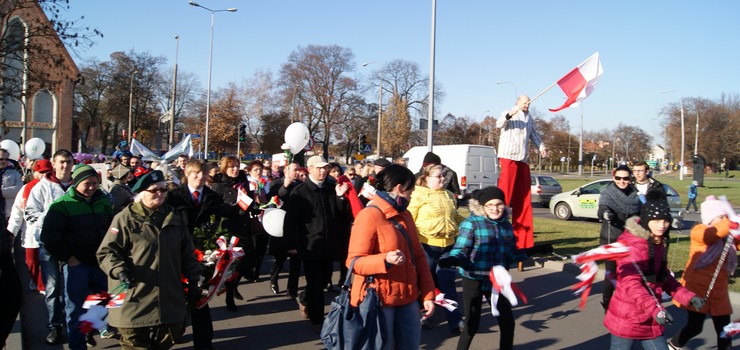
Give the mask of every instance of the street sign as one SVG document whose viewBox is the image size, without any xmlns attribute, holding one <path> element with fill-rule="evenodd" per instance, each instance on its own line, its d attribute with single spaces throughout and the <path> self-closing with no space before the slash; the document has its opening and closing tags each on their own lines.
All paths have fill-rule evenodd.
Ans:
<svg viewBox="0 0 740 350">
<path fill-rule="evenodd" d="M 354 157 L 357 161 L 361 161 L 362 160 L 365 158 L 365 155 L 361 153 L 358 153 L 354 155 Z"/>
<path fill-rule="evenodd" d="M 372 150 L 372 145 L 367 143 L 366 143 L 362 145 L 362 147 L 361 152 L 366 153 L 370 153 Z"/>
<path fill-rule="evenodd" d="M 199 134 L 190 134 L 191 138 L 201 138 L 201 135 Z"/>
</svg>

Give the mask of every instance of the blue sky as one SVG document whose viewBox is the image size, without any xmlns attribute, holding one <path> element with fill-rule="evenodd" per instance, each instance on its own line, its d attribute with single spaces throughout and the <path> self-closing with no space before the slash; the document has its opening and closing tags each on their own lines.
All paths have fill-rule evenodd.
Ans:
<svg viewBox="0 0 740 350">
<path fill-rule="evenodd" d="M 480 120 L 482 115 L 497 115 L 514 104 L 514 86 L 495 82 L 506 81 L 514 84 L 519 94 L 537 95 L 596 51 L 600 51 L 604 74 L 592 95 L 583 102 L 584 130 L 591 131 L 614 128 L 620 123 L 643 127 L 660 144 L 658 117 L 662 107 L 683 97 L 699 97 L 718 100 L 722 94 L 738 94 L 740 53 L 737 36 L 740 31 L 740 1 L 719 1 L 551 1 L 437 0 L 435 78 L 447 95 L 434 105 L 439 115 L 453 114 Z M 199 0 L 200 4 L 212 9 L 239 8 L 235 13 L 216 13 L 215 24 L 212 85 L 214 89 L 251 77 L 258 70 L 269 70 L 276 76 L 292 50 L 312 44 L 345 46 L 353 51 L 358 68 L 353 74 L 365 76 L 385 62 L 400 59 L 418 62 L 424 75 L 429 75 L 432 1 L 410 0 L 271 0 L 267 1 Z M 180 36 L 178 68 L 198 75 L 204 87 L 207 81 L 210 26 L 210 12 L 188 5 L 187 0 L 72 0 L 68 18 L 85 15 L 84 24 L 100 29 L 106 36 L 81 56 L 106 60 L 111 52 L 133 49 L 167 57 L 174 65 L 176 47 L 175 34 Z M 565 94 L 556 86 L 532 104 L 549 121 L 555 115 L 546 109 L 561 106 Z M 581 107 L 558 111 L 569 120 L 573 133 L 577 133 L 581 112 Z M 686 115 L 687 134 L 692 135 L 695 115 Z M 360 64 L 371 61 L 377 63 L 364 68 Z M 677 93 L 661 94 L 662 90 L 673 90 Z"/>
</svg>

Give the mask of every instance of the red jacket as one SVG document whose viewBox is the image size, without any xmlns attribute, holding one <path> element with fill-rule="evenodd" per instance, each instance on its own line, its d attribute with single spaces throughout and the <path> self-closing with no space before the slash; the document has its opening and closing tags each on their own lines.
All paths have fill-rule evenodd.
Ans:
<svg viewBox="0 0 740 350">
<path fill-rule="evenodd" d="M 424 251 L 419 242 L 417 231 L 410 213 L 406 211 L 399 213 L 393 206 L 382 199 L 377 198 L 368 204 L 379 208 L 368 207 L 362 210 L 355 219 L 350 238 L 346 264 L 348 268 L 355 257 L 359 257 L 354 266 L 355 276 L 352 282 L 351 297 L 351 304 L 357 306 L 364 296 L 365 290 L 362 286 L 366 276 L 374 275 L 379 298 L 383 306 L 400 306 L 421 300 L 434 300 L 434 284 Z M 387 267 L 385 263 L 386 253 L 397 249 L 401 250 L 406 258 L 404 264 Z M 404 226 L 411 242 L 413 253 L 409 249 L 409 245 L 401 232 L 395 228 L 389 218 L 393 218 Z M 415 260 L 415 267 L 411 257 L 412 253 Z"/>
<path fill-rule="evenodd" d="M 617 285 L 604 320 L 604 324 L 612 334 L 625 338 L 634 339 L 653 339 L 663 334 L 664 327 L 656 322 L 654 317 L 659 311 L 655 298 L 651 295 L 644 283 L 640 274 L 633 264 L 635 262 L 644 275 L 652 262 L 654 271 L 659 271 L 662 258 L 666 252 L 665 247 L 661 244 L 654 245 L 654 259 L 648 263 L 649 249 L 648 244 L 653 244 L 649 231 L 640 226 L 638 217 L 632 217 L 627 220 L 624 233 L 620 237 L 618 241 L 629 247 L 630 251 L 628 256 L 617 260 Z M 664 291 L 671 295 L 673 299 L 686 306 L 689 300 L 696 295 L 684 287 L 669 273 L 662 283 L 648 282 L 649 286 L 659 301 Z"/>
</svg>

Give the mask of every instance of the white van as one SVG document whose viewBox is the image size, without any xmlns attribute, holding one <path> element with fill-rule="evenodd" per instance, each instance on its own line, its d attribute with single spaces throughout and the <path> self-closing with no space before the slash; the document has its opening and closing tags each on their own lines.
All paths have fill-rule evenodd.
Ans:
<svg viewBox="0 0 740 350">
<path fill-rule="evenodd" d="M 462 144 L 458 145 L 434 145 L 432 151 L 440 157 L 442 164 L 454 170 L 457 174 L 461 192 L 461 197 L 468 197 L 473 190 L 479 189 L 490 186 L 496 186 L 499 175 L 499 170 L 497 164 L 497 154 L 495 148 L 491 146 L 476 145 L 468 144 Z M 407 160 L 407 167 L 415 173 L 420 171 L 424 157 L 428 151 L 427 146 L 417 146 L 412 148 L 402 156 Z"/>
</svg>

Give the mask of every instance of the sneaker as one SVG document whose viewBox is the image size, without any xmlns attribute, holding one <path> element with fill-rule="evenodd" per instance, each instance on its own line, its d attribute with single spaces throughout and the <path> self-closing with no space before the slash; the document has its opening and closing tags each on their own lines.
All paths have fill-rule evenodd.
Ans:
<svg viewBox="0 0 740 350">
<path fill-rule="evenodd" d="M 94 338 L 93 334 L 88 334 L 85 336 L 86 344 L 90 347 L 96 347 L 97 345 L 97 343 L 95 339 Z"/>
<path fill-rule="evenodd" d="M 279 294 L 280 292 L 278 285 L 274 284 L 271 284 L 270 287 L 271 292 L 274 294 Z"/>
<path fill-rule="evenodd" d="M 46 294 L 45 290 L 39 290 L 39 294 L 43 295 L 44 297 Z"/>
<path fill-rule="evenodd" d="M 47 344 L 51 345 L 55 345 L 62 344 L 63 340 L 61 327 L 57 326 L 53 326 L 55 327 L 52 327 L 49 333 L 46 338 L 46 340 Z"/>
<path fill-rule="evenodd" d="M 297 302 L 299 307 L 299 311 L 301 315 L 304 319 L 309 319 L 309 315 L 308 312 L 307 307 L 300 302 L 300 300 L 296 299 Z"/>
<path fill-rule="evenodd" d="M 118 334 L 116 330 L 113 328 L 107 328 L 100 331 L 100 337 L 103 339 L 109 339 L 113 338 Z"/>
<path fill-rule="evenodd" d="M 671 350 L 680 350 L 683 348 L 679 347 L 678 347 L 672 344 L 671 340 L 670 339 L 667 343 L 668 349 Z"/>
</svg>

